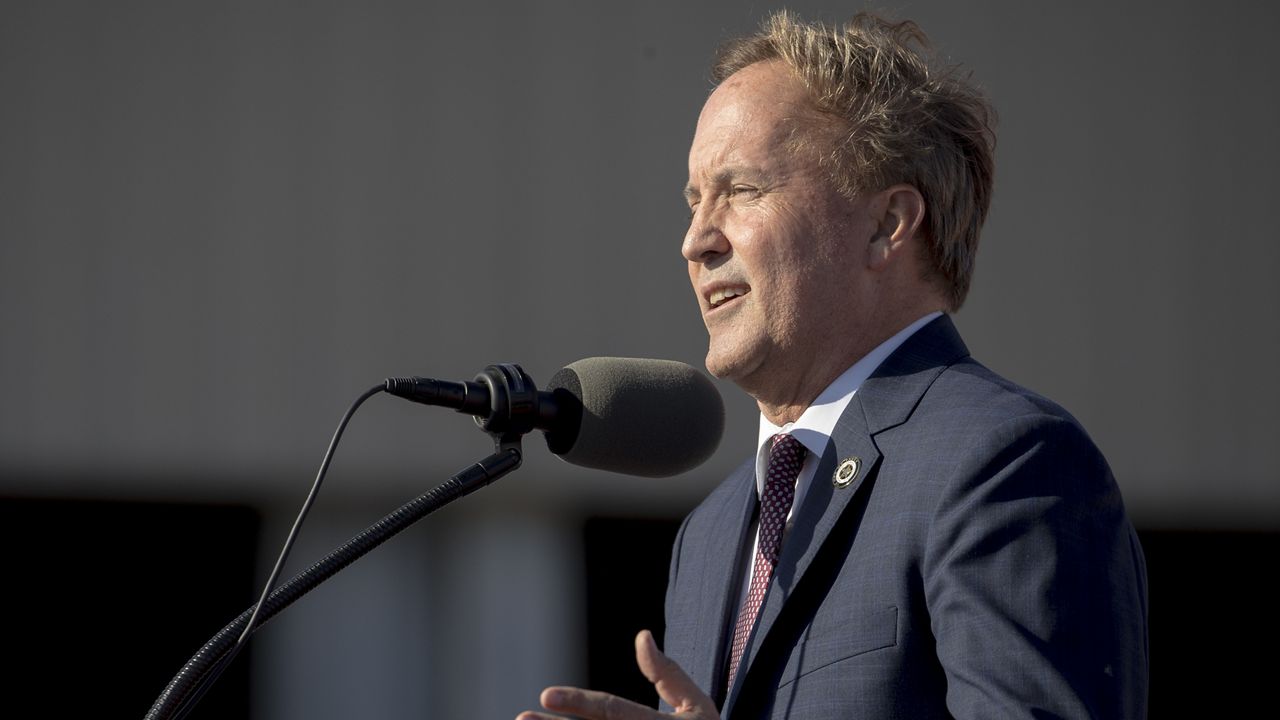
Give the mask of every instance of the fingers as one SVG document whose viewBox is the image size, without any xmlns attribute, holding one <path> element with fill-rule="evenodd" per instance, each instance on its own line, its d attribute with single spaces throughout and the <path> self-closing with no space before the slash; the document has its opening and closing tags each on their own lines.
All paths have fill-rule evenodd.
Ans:
<svg viewBox="0 0 1280 720">
<path fill-rule="evenodd" d="M 549 687 L 542 692 L 540 700 L 544 708 L 559 713 L 565 713 L 593 720 L 653 720 L 661 716 L 653 709 L 607 693 L 568 687 Z M 555 717 L 539 713 L 524 713 L 516 720 L 545 720 Z"/>
<path fill-rule="evenodd" d="M 678 713 L 697 712 L 699 717 L 716 717 L 716 709 L 714 703 L 689 677 L 678 664 L 659 651 L 652 635 L 649 630 L 642 630 L 635 638 L 637 664 L 644 675 L 655 687 L 660 697 Z"/>
<path fill-rule="evenodd" d="M 644 630 L 637 635 L 635 640 L 637 664 L 644 675 L 655 687 L 661 698 L 675 709 L 678 715 L 690 718 L 708 719 L 719 718 L 713 701 L 699 689 L 678 664 L 659 651 L 650 631 Z M 543 691 L 540 700 L 544 708 L 552 712 L 569 714 L 592 720 L 655 720 L 669 716 L 661 714 L 650 708 L 607 693 L 568 687 L 550 687 Z M 563 720 L 557 716 L 539 712 L 524 712 L 516 720 Z"/>
</svg>

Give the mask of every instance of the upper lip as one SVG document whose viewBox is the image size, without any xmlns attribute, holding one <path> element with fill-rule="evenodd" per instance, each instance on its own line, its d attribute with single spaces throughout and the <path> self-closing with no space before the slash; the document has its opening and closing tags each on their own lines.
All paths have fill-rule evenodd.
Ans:
<svg viewBox="0 0 1280 720">
<path fill-rule="evenodd" d="M 701 295 L 708 308 L 716 307 L 717 303 L 713 303 L 712 298 L 723 291 L 736 291 L 736 295 L 743 295 L 750 291 L 750 286 L 746 282 L 736 281 L 715 281 L 702 286 L 700 290 Z"/>
</svg>

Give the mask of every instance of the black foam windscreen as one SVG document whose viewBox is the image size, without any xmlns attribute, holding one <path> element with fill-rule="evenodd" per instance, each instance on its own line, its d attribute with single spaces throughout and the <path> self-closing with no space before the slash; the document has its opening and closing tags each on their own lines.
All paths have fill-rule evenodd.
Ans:
<svg viewBox="0 0 1280 720">
<path fill-rule="evenodd" d="M 568 462 L 586 467 L 645 477 L 664 477 L 678 474 L 698 466 L 715 452 L 724 431 L 724 406 L 717 389 L 703 373 L 683 363 L 667 360 L 601 357 L 584 359 L 566 366 L 551 378 L 546 389 L 567 400 L 581 415 L 575 435 L 547 433 L 548 448 Z"/>
</svg>

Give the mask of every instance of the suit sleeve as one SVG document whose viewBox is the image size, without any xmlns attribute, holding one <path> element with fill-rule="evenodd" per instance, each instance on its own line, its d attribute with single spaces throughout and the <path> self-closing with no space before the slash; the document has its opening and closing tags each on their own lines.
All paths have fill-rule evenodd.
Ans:
<svg viewBox="0 0 1280 720">
<path fill-rule="evenodd" d="M 1146 580 L 1141 548 L 1124 512 L 1119 491 L 1101 455 L 1079 426 L 1069 419 L 1047 415 L 1013 419 L 973 444 L 955 467 L 934 511 L 924 555 L 924 590 L 938 656 L 947 678 L 947 707 L 956 718 L 1144 718 L 1147 690 Z"/>
<path fill-rule="evenodd" d="M 673 637 L 672 626 L 675 615 L 673 599 L 676 592 L 683 541 L 686 529 L 690 521 L 691 515 L 686 517 L 680 526 L 673 543 L 664 608 L 664 615 L 666 619 L 666 630 L 664 634 L 662 649 L 669 657 L 675 652 L 677 659 L 680 655 L 680 649 L 672 647 Z M 673 708 L 660 698 L 658 708 L 661 712 L 673 712 Z"/>
</svg>

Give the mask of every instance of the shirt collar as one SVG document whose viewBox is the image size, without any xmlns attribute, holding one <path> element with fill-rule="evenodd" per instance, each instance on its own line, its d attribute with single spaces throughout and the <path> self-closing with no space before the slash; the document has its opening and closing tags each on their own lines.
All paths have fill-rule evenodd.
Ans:
<svg viewBox="0 0 1280 720">
<path fill-rule="evenodd" d="M 936 311 L 924 316 L 892 336 L 856 362 L 833 381 L 794 422 L 781 426 L 776 425 L 760 414 L 756 470 L 757 491 L 761 494 L 768 462 L 769 438 L 778 433 L 791 433 L 814 456 L 820 458 L 824 452 L 836 425 L 861 385 L 889 355 L 917 331 L 943 313 Z"/>
</svg>

